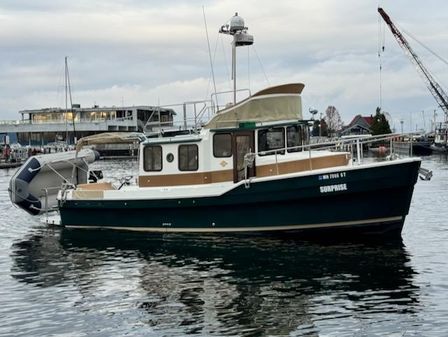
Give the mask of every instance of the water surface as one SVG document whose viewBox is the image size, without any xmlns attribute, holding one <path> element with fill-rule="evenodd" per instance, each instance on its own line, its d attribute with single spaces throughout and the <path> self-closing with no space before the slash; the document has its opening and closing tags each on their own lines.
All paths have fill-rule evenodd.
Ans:
<svg viewBox="0 0 448 337">
<path fill-rule="evenodd" d="M 0 336 L 279 336 L 445 336 L 448 329 L 448 239 L 447 218 L 448 164 L 445 157 L 434 156 L 424 160 L 424 166 L 434 171 L 433 181 L 417 183 L 410 213 L 406 221 L 402 241 L 388 242 L 321 242 L 275 237 L 156 235 L 94 231 L 70 231 L 47 226 L 10 204 L 6 188 L 13 171 L 0 171 L 0 265 Z M 135 173 L 133 161 L 119 162 L 100 162 L 95 165 L 111 168 L 116 178 Z"/>
</svg>

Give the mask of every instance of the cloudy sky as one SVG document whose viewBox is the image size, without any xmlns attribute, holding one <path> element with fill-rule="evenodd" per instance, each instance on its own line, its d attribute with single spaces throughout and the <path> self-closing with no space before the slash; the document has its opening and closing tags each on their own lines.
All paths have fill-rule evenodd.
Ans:
<svg viewBox="0 0 448 337">
<path fill-rule="evenodd" d="M 238 86 L 256 91 L 270 85 L 292 82 L 302 82 L 306 85 L 303 95 L 305 112 L 314 107 L 323 113 L 328 105 L 336 106 L 347 124 L 355 114 L 371 115 L 380 102 L 378 44 L 383 40 L 377 12 L 378 3 L 382 6 L 400 28 L 410 33 L 441 56 L 448 59 L 448 2 L 440 0 L 362 0 L 285 0 L 279 1 L 255 0 L 239 1 L 189 0 L 160 1 L 144 0 L 0 0 L 0 120 L 18 119 L 18 110 L 47 107 L 64 106 L 64 57 L 68 56 L 72 86 L 73 102 L 83 106 L 142 105 L 162 105 L 209 98 L 212 91 L 209 58 L 202 9 L 205 8 L 218 91 L 230 90 L 230 38 L 217 33 L 219 26 L 227 22 L 236 10 L 244 18 L 255 41 L 254 47 L 238 49 Z M 398 130 L 402 118 L 406 129 L 425 126 L 428 130 L 436 104 L 414 67 L 385 27 L 385 50 L 382 54 L 382 108 L 392 116 L 392 122 Z M 409 42 L 443 87 L 448 81 L 448 67 L 409 37 Z M 438 120 L 442 119 L 442 111 L 438 110 Z"/>
</svg>

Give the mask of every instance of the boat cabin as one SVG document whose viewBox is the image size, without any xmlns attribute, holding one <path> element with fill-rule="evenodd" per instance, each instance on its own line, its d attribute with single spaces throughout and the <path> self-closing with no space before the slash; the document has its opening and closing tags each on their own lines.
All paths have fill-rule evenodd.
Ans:
<svg viewBox="0 0 448 337">
<path fill-rule="evenodd" d="M 265 177 L 327 167 L 347 165 L 350 155 L 343 153 L 336 154 L 326 151 L 312 157 L 308 155 L 309 133 L 308 123 L 302 119 L 301 98 L 300 94 L 303 89 L 304 84 L 288 84 L 263 90 L 241 102 L 218 113 L 204 126 L 198 134 L 183 135 L 167 138 L 148 139 L 141 144 L 138 183 L 140 187 L 153 187 L 223 183 L 234 183 L 254 177 Z"/>
</svg>

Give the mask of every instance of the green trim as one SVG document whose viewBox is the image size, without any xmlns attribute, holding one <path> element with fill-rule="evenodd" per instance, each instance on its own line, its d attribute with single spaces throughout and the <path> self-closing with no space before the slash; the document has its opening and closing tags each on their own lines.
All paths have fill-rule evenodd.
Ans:
<svg viewBox="0 0 448 337">
<path fill-rule="evenodd" d="M 242 129 L 252 129 L 256 128 L 256 122 L 252 121 L 244 121 L 239 123 L 239 128 Z"/>
</svg>

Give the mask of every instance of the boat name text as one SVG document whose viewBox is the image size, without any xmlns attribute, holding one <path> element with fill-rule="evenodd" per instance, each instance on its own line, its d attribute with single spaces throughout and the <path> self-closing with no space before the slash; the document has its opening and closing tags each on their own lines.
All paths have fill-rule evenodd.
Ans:
<svg viewBox="0 0 448 337">
<path fill-rule="evenodd" d="M 342 184 L 328 185 L 324 186 L 320 186 L 320 193 L 328 193 L 342 191 L 346 191 L 347 189 L 347 184 L 344 183 Z"/>
</svg>

